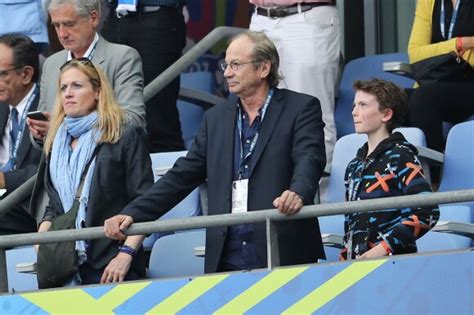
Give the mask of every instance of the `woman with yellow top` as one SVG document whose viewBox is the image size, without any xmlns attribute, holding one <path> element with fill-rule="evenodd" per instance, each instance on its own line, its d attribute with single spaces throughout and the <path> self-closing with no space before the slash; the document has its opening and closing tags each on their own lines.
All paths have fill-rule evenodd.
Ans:
<svg viewBox="0 0 474 315">
<path fill-rule="evenodd" d="M 414 22 L 408 46 L 408 52 L 411 63 L 435 56 L 455 51 L 474 67 L 474 1 L 470 0 L 418 0 Z M 445 150 L 442 132 L 442 122 L 460 123 L 474 114 L 474 82 L 470 82 L 442 83 L 436 83 L 422 86 L 416 89 L 410 99 L 410 122 L 412 126 L 422 129 L 426 136 L 428 147 L 441 151 Z"/>
</svg>

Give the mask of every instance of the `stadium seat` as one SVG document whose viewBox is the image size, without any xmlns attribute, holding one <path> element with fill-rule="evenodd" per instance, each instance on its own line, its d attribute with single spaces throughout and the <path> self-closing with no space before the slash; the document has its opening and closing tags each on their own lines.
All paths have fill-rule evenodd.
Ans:
<svg viewBox="0 0 474 315">
<path fill-rule="evenodd" d="M 327 194 L 326 198 L 322 198 L 328 203 L 345 202 L 345 189 L 344 180 L 345 170 L 348 164 L 356 155 L 357 151 L 367 140 L 367 136 L 356 133 L 344 136 L 337 141 L 334 150 L 331 171 L 328 183 Z M 319 217 L 318 219 L 323 240 L 325 244 L 326 261 L 337 261 L 339 256 L 340 246 L 334 245 L 332 241 L 332 237 L 341 238 L 344 233 L 344 215 L 339 214 L 337 215 Z"/>
<path fill-rule="evenodd" d="M 202 211 L 200 201 L 199 188 L 196 188 L 184 199 L 177 205 L 161 217 L 159 220 L 164 220 L 176 218 L 196 216 L 202 214 Z M 180 157 L 186 155 L 187 151 L 179 151 L 175 152 L 169 152 L 155 153 L 151 154 L 152 166 L 155 178 L 155 181 L 174 165 L 175 161 Z M 143 243 L 144 248 L 150 250 L 153 246 L 153 245 L 158 238 L 171 233 L 155 233 L 147 237 Z"/>
<path fill-rule="evenodd" d="M 335 117 L 338 138 L 348 134 L 354 133 L 354 128 L 351 114 L 354 95 L 355 94 L 352 87 L 354 81 L 359 80 L 366 80 L 374 77 L 391 81 L 403 88 L 409 88 L 414 85 L 414 81 L 409 78 L 388 72 L 384 72 L 383 66 L 384 62 L 392 61 L 390 62 L 398 61 L 408 63 L 408 57 L 406 53 L 395 53 L 391 54 L 384 54 L 364 57 L 350 61 L 345 67 L 343 72 L 336 102 Z"/>
<path fill-rule="evenodd" d="M 474 121 L 467 121 L 453 126 L 448 134 L 445 151 L 445 156 L 441 180 L 439 190 L 440 192 L 468 189 L 474 189 Z M 474 202 L 466 203 L 471 209 L 471 223 L 474 223 Z"/>
<path fill-rule="evenodd" d="M 204 109 L 197 105 L 187 102 L 179 100 L 177 104 L 181 126 L 182 135 L 186 150 L 189 150 L 200 126 L 204 113 Z M 214 91 L 215 87 L 214 78 L 212 72 L 190 72 L 181 74 L 181 87 L 199 90 L 210 93 Z"/>
<path fill-rule="evenodd" d="M 435 228 L 419 239 L 417 241 L 418 252 L 425 252 L 447 250 L 466 249 L 471 246 L 471 238 L 459 235 L 448 233 L 437 232 Z M 464 205 L 452 205 L 448 206 L 440 206 L 440 218 L 437 225 L 455 222 L 469 223 L 471 219 L 471 212 L 470 208 Z"/>
<path fill-rule="evenodd" d="M 7 269 L 8 285 L 8 289 L 10 292 L 17 291 L 23 291 L 36 290 L 38 289 L 37 280 L 36 274 L 21 273 L 17 272 L 17 264 L 23 264 L 28 263 L 28 265 L 36 261 L 36 252 L 33 246 L 26 246 L 24 247 L 19 247 L 7 250 L 6 253 Z"/>
<path fill-rule="evenodd" d="M 149 266 L 149 278 L 174 277 L 199 275 L 204 273 L 204 258 L 195 256 L 195 248 L 205 246 L 205 229 L 199 230 L 193 230 L 164 236 L 157 240 L 154 245 L 151 254 Z"/>
</svg>

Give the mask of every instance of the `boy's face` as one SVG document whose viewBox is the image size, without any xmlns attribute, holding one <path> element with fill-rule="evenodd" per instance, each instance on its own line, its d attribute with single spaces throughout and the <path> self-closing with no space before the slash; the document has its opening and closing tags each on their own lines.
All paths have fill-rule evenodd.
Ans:
<svg viewBox="0 0 474 315">
<path fill-rule="evenodd" d="M 389 133 L 385 124 L 392 118 L 393 111 L 389 109 L 380 110 L 378 100 L 374 95 L 361 91 L 356 91 L 352 113 L 356 133 L 365 134 L 369 135 L 383 133 Z"/>
</svg>

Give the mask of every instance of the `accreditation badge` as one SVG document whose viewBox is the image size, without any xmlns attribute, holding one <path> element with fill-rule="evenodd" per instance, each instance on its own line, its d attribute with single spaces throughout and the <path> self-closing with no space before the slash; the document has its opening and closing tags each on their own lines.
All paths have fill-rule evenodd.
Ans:
<svg viewBox="0 0 474 315">
<path fill-rule="evenodd" d="M 248 198 L 248 184 L 249 180 L 247 179 L 242 179 L 244 180 L 239 180 L 233 181 L 232 186 L 232 213 L 242 213 L 247 212 Z"/>
</svg>

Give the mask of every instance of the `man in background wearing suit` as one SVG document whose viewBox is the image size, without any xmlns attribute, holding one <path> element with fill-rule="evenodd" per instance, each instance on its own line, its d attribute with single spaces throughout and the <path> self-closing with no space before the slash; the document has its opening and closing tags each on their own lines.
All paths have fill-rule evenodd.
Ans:
<svg viewBox="0 0 474 315">
<path fill-rule="evenodd" d="M 100 0 L 51 0 L 49 4 L 49 11 L 52 23 L 57 33 L 59 40 L 65 49 L 47 58 L 44 63 L 41 84 L 41 96 L 38 109 L 48 114 L 53 108 L 57 90 L 60 68 L 67 60 L 82 58 L 88 58 L 100 67 L 106 74 L 113 88 L 116 99 L 124 110 L 129 123 L 140 126 L 145 127 L 145 106 L 143 98 L 143 78 L 141 58 L 136 50 L 127 46 L 115 44 L 108 42 L 97 34 L 97 29 L 100 19 Z M 37 140 L 42 140 L 49 128 L 49 122 L 29 119 L 28 123 L 32 134 Z"/>
<path fill-rule="evenodd" d="M 39 88 L 36 83 L 38 78 L 39 61 L 35 43 L 29 37 L 22 35 L 5 34 L 0 36 L 0 190 L 7 194 L 14 190 L 38 171 L 37 170 L 41 152 L 33 148 L 29 136 L 29 131 L 26 125 L 26 116 L 27 112 L 36 110 L 39 98 Z M 19 204 L 4 215 L 0 217 L 0 235 L 31 232 L 36 232 L 36 222 L 27 211 L 27 201 L 23 204 Z"/>
<path fill-rule="evenodd" d="M 237 103 L 218 105 L 207 111 L 200 131 L 186 157 L 180 158 L 170 170 L 142 196 L 134 200 L 120 214 L 105 221 L 105 233 L 111 238 L 122 239 L 126 236 L 121 232 L 133 223 L 154 220 L 169 210 L 196 187 L 208 179 L 208 205 L 209 215 L 255 211 L 275 207 L 288 216 L 295 213 L 304 205 L 312 204 L 325 163 L 324 133 L 320 103 L 315 97 L 277 88 L 279 77 L 278 73 L 279 59 L 275 46 L 263 33 L 247 32 L 234 38 L 227 49 L 225 63 L 221 65 L 231 92 L 240 97 Z M 205 272 L 209 273 L 223 271 L 263 268 L 267 263 L 265 223 L 207 228 L 206 239 Z M 317 218 L 276 222 L 279 244 L 279 260 L 281 265 L 312 263 L 325 257 Z"/>
</svg>

